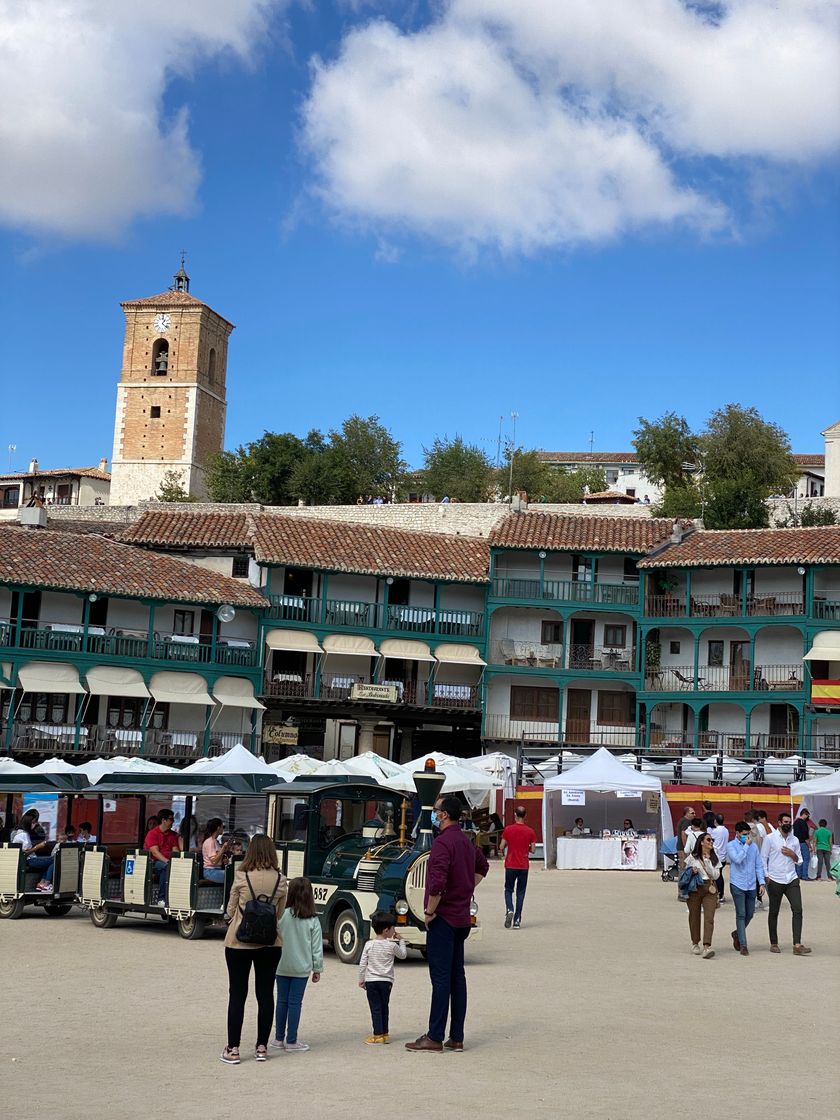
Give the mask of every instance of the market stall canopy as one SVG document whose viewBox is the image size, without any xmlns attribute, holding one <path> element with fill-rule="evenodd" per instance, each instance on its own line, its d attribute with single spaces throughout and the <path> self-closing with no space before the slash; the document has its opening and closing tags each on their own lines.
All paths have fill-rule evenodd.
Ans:
<svg viewBox="0 0 840 1120">
<path fill-rule="evenodd" d="M 403 639 L 385 639 L 380 643 L 379 652 L 384 657 L 407 660 L 434 662 L 436 659 L 427 644 L 419 641 Z"/>
<path fill-rule="evenodd" d="M 0 775 L 23 774 L 27 774 L 32 772 L 30 767 L 11 759 L 0 759 Z"/>
<path fill-rule="evenodd" d="M 371 779 L 386 787 L 413 795 L 417 792 L 412 778 L 407 770 L 398 764 L 382 758 L 373 752 L 365 752 L 361 755 L 339 761 L 335 760 L 321 765 L 313 774 L 317 777 L 343 775 Z"/>
<path fill-rule="evenodd" d="M 84 770 L 92 786 L 103 780 L 107 782 L 109 777 L 114 774 L 163 773 L 177 773 L 176 769 L 144 758 L 136 757 L 116 756 L 108 759 L 95 759 L 88 761 L 84 764 Z"/>
<path fill-rule="evenodd" d="M 435 657 L 441 664 L 459 664 L 472 665 L 482 669 L 487 664 L 481 657 L 480 652 L 475 646 L 453 643 L 446 643 L 438 646 L 435 651 Z"/>
<path fill-rule="evenodd" d="M 349 656 L 363 656 L 367 657 L 376 656 L 377 652 L 373 640 L 365 636 L 348 634 L 328 635 L 323 640 L 323 651 L 327 654 L 341 654 Z"/>
<path fill-rule="evenodd" d="M 226 676 L 219 678 L 213 686 L 213 697 L 221 706 L 235 707 L 249 709 L 264 709 L 265 705 L 255 698 L 252 683 L 244 678 Z"/>
<path fill-rule="evenodd" d="M 270 768 L 263 758 L 255 756 L 241 744 L 237 744 L 224 754 L 208 760 L 202 760 L 183 769 L 182 773 L 194 773 L 198 772 L 204 775 L 215 774 L 219 775 L 232 774 L 236 775 L 251 774 L 265 774 L 273 779 L 277 776 Z"/>
<path fill-rule="evenodd" d="M 424 769 L 427 760 L 434 760 L 436 770 L 445 774 L 445 780 L 441 790 L 442 794 L 461 792 L 472 809 L 485 801 L 490 790 L 503 787 L 504 781 L 472 766 L 464 759 L 443 754 L 439 752 L 431 752 L 419 758 L 411 761 L 407 767 L 410 774 Z"/>
<path fill-rule="evenodd" d="M 791 814 L 794 814 L 794 801 L 803 808 L 809 808 L 813 820 L 825 819 L 834 835 L 835 843 L 840 832 L 840 770 L 834 770 L 815 778 L 791 784 Z"/>
<path fill-rule="evenodd" d="M 814 795 L 834 795 L 840 798 L 840 769 L 836 770 L 830 770 L 825 774 L 810 780 L 792 783 L 790 787 L 792 798 L 799 801 Z"/>
<path fill-rule="evenodd" d="M 153 675 L 149 684 L 149 691 L 157 702 L 177 703 L 210 706 L 214 702 L 207 690 L 207 682 L 199 674 L 184 672 L 161 671 Z"/>
<path fill-rule="evenodd" d="M 292 777 L 300 775 L 313 773 L 320 765 L 319 761 L 308 755 L 297 753 L 269 764 L 269 769 L 282 776 L 288 775 Z"/>
<path fill-rule="evenodd" d="M 69 763 L 65 760 L 57 757 L 53 757 L 42 762 L 31 768 L 31 773 L 50 774 L 80 774 L 86 777 L 87 773 L 86 766 L 75 766 Z"/>
<path fill-rule="evenodd" d="M 314 635 L 306 632 L 278 629 L 267 631 L 265 638 L 266 644 L 270 649 L 294 651 L 308 653 L 319 653 L 323 652 L 321 647 Z"/>
<path fill-rule="evenodd" d="M 515 764 L 512 757 L 502 752 L 492 752 L 487 754 L 473 757 L 463 760 L 473 767 L 486 772 L 499 781 L 505 792 L 505 799 L 513 799 L 515 795 Z"/>
<path fill-rule="evenodd" d="M 823 631 L 814 636 L 812 647 L 804 656 L 803 660 L 813 660 L 840 661 L 840 631 Z"/>
<path fill-rule="evenodd" d="M 80 682 L 78 669 L 71 664 L 50 662 L 39 662 L 23 665 L 19 670 L 20 687 L 25 691 L 66 694 L 84 694 L 86 690 Z"/>
<path fill-rule="evenodd" d="M 86 674 L 86 682 L 91 695 L 103 695 L 117 697 L 123 697 L 149 699 L 150 694 L 139 671 L 133 669 L 113 666 L 97 666 L 88 670 Z"/>
</svg>

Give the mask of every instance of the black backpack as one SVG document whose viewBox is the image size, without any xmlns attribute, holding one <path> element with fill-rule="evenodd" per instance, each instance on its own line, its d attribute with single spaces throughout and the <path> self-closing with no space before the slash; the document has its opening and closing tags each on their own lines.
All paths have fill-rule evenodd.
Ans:
<svg viewBox="0 0 840 1120">
<path fill-rule="evenodd" d="M 273 946 L 277 938 L 277 916 L 274 904 L 274 899 L 281 882 L 281 876 L 278 872 L 276 885 L 270 897 L 265 895 L 255 896 L 247 871 L 245 875 L 252 898 L 239 910 L 242 916 L 236 935 L 237 940 L 246 944 L 261 946 Z"/>
</svg>

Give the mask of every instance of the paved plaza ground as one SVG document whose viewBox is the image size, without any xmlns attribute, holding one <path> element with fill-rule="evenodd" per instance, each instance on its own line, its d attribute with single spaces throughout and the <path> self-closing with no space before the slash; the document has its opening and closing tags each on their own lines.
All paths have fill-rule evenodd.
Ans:
<svg viewBox="0 0 840 1120">
<path fill-rule="evenodd" d="M 0 1057 L 5 1111 L 18 1120 L 135 1120 L 219 1120 L 230 1117 L 433 1118 L 569 1117 L 578 1120 L 669 1120 L 689 1114 L 805 1115 L 810 1120 L 833 1120 L 840 1095 L 836 1058 L 837 1009 L 840 1004 L 840 901 L 827 884 L 805 884 L 805 940 L 815 951 L 809 959 L 791 955 L 789 912 L 782 911 L 782 956 L 767 952 L 766 917 L 759 912 L 751 929 L 753 954 L 745 959 L 731 950 L 732 905 L 718 909 L 714 960 L 690 956 L 685 907 L 675 901 L 676 888 L 652 873 L 532 871 L 522 931 L 502 928 L 501 867 L 495 863 L 479 892 L 484 938 L 468 947 L 469 1016 L 464 1054 L 410 1054 L 401 1045 L 425 1030 L 429 990 L 427 968 L 416 954 L 397 969 L 390 1048 L 362 1045 L 369 1026 L 365 996 L 357 987 L 357 971 L 328 954 L 322 984 L 307 989 L 300 1037 L 313 1045 L 309 1054 L 275 1054 L 266 1065 L 253 1063 L 253 1003 L 247 1011 L 241 1067 L 225 1067 L 217 1059 L 225 1038 L 226 976 L 220 935 L 189 943 L 159 922 L 121 921 L 114 931 L 96 931 L 82 913 L 56 920 L 29 910 L 21 921 L 0 923 L 3 999 Z"/>
</svg>

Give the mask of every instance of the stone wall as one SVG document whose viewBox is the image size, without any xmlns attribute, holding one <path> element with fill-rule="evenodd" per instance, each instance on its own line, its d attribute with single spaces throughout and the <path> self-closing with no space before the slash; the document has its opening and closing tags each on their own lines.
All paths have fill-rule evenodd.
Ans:
<svg viewBox="0 0 840 1120">
<path fill-rule="evenodd" d="M 796 504 L 790 499 L 770 499 L 767 503 L 770 513 L 770 526 L 789 526 L 796 515 L 801 516 L 804 509 L 810 507 L 815 510 L 831 509 L 835 514 L 838 524 L 840 524 L 840 497 L 815 497 L 804 499 L 799 499 Z"/>
</svg>

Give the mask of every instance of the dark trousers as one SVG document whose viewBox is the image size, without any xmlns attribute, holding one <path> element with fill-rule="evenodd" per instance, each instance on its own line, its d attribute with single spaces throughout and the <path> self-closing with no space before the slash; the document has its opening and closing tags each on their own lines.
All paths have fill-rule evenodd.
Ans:
<svg viewBox="0 0 840 1120">
<path fill-rule="evenodd" d="M 274 984 L 276 971 L 281 955 L 281 948 L 272 946 L 256 949 L 224 949 L 229 979 L 229 996 L 227 1026 L 229 1048 L 238 1047 L 240 1043 L 246 1001 L 248 995 L 250 971 L 253 965 L 255 977 L 255 991 L 258 1009 L 257 1020 L 257 1046 L 266 1046 L 272 1029 L 274 1012 Z"/>
<path fill-rule="evenodd" d="M 366 994 L 371 1014 L 373 1034 L 378 1036 L 389 1035 L 389 1006 L 392 984 L 388 981 L 367 981 L 365 986 Z"/>
<path fill-rule="evenodd" d="M 426 945 L 429 970 L 432 987 L 432 995 L 428 1034 L 429 1038 L 441 1042 L 445 1041 L 447 1021 L 449 1017 L 449 1037 L 455 1042 L 464 1042 L 464 1024 L 467 1006 L 467 990 L 464 966 L 464 944 L 469 934 L 469 927 L 453 927 L 442 918 L 436 917 L 428 928 Z"/>
<path fill-rule="evenodd" d="M 514 911 L 514 920 L 520 920 L 522 912 L 524 899 L 527 887 L 528 875 L 528 869 L 519 869 L 505 868 L 505 874 L 504 893 L 507 912 Z M 515 912 L 513 897 L 515 887 L 516 895 Z"/>
<path fill-rule="evenodd" d="M 781 884 L 769 879 L 765 882 L 769 898 L 769 911 L 768 922 L 769 938 L 771 945 L 778 945 L 778 932 L 777 927 L 782 898 L 786 896 L 792 912 L 792 932 L 794 945 L 801 943 L 803 917 L 801 897 L 801 888 L 799 879 L 794 879 L 791 883 Z"/>
<path fill-rule="evenodd" d="M 830 871 L 830 851 L 818 849 L 816 852 L 817 868 L 816 878 L 820 879 L 823 865 L 825 869 L 825 876 L 827 880 L 831 880 Z"/>
<path fill-rule="evenodd" d="M 723 872 L 726 865 L 726 861 L 721 861 L 720 874 L 716 882 L 719 897 L 721 900 L 724 898 L 725 886 L 724 876 Z"/>
<path fill-rule="evenodd" d="M 747 947 L 747 939 L 746 930 L 754 915 L 757 894 L 756 890 L 745 891 L 730 883 L 730 889 L 734 904 L 736 916 L 736 932 L 739 943 L 742 947 Z"/>
</svg>

